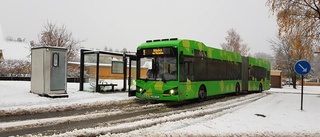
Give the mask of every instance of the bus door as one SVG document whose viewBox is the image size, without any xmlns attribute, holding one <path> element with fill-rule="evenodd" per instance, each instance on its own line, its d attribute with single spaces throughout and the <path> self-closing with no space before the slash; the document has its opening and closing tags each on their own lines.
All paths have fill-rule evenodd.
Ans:
<svg viewBox="0 0 320 137">
<path fill-rule="evenodd" d="M 248 91 L 248 87 L 249 73 L 249 64 L 248 57 L 246 57 L 242 56 L 242 91 Z"/>
<path fill-rule="evenodd" d="M 183 99 L 193 98 L 193 95 L 191 95 L 192 91 L 192 81 L 194 80 L 193 69 L 193 63 L 191 59 L 192 58 L 185 58 L 183 62 L 180 62 L 180 72 L 179 76 L 180 78 L 179 91 L 180 97 L 183 101 Z"/>
</svg>

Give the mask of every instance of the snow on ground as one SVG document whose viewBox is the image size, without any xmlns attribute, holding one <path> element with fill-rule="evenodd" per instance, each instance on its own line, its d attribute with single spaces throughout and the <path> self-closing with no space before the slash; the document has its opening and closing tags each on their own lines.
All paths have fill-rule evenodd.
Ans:
<svg viewBox="0 0 320 137">
<path fill-rule="evenodd" d="M 286 86 L 281 89 L 275 89 L 273 88 L 265 92 L 269 94 L 269 95 L 250 104 L 229 111 L 223 115 L 215 116 L 208 115 L 203 117 L 191 119 L 185 119 L 174 122 L 169 122 L 160 124 L 147 128 L 132 131 L 127 134 L 121 134 L 118 136 L 133 135 L 145 136 L 156 135 L 174 135 L 178 136 L 189 135 L 197 136 L 201 135 L 208 136 L 218 135 L 216 136 L 241 135 L 255 136 L 274 135 L 303 136 L 305 135 L 320 136 L 320 87 L 304 86 L 304 93 L 303 111 L 300 110 L 301 96 L 300 97 L 301 87 L 294 89 L 291 87 Z M 39 111 L 56 107 L 62 108 L 84 104 L 105 103 L 126 100 L 133 100 L 135 97 L 128 97 L 127 93 L 120 93 L 104 94 L 89 92 L 78 91 L 79 87 L 79 83 L 68 83 L 67 90 L 69 97 L 67 98 L 52 98 L 42 97 L 29 92 L 30 90 L 30 82 L 26 81 L 0 81 L 0 112 L 9 112 L 23 109 L 28 110 L 37 109 Z"/>
<path fill-rule="evenodd" d="M 46 112 L 51 111 L 55 111 L 52 109 L 63 109 L 73 107 L 71 108 L 75 109 L 82 106 L 85 104 L 98 105 L 100 104 L 113 103 L 120 100 L 133 100 L 135 97 L 128 97 L 128 93 L 124 92 L 115 93 L 111 94 L 102 94 L 94 92 L 89 92 L 79 91 L 79 83 L 67 83 L 67 92 L 69 96 L 68 98 L 53 98 L 43 97 L 33 93 L 30 93 L 30 89 L 31 85 L 30 81 L 0 81 L 0 115 L 2 115 L 5 113 L 10 114 L 10 113 L 14 114 L 22 110 L 46 111 Z"/>
<path fill-rule="evenodd" d="M 246 136 L 273 136 L 277 135 L 296 136 L 302 136 L 307 135 L 316 136 L 320 135 L 320 95 L 304 95 L 304 108 L 302 112 L 300 109 L 300 95 L 294 94 L 289 94 L 275 93 L 268 96 L 241 108 L 227 113 L 221 116 L 208 116 L 191 119 L 187 119 L 179 121 L 161 124 L 148 128 L 133 131 L 128 133 L 131 135 L 166 135 L 211 136 L 233 136 L 237 135 Z"/>
</svg>

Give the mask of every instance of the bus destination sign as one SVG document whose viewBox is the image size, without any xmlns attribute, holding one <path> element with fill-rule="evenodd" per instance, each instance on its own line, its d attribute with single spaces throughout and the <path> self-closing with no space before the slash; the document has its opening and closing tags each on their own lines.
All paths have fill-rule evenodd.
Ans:
<svg viewBox="0 0 320 137">
<path fill-rule="evenodd" d="M 154 55 L 163 55 L 164 54 L 163 49 L 159 49 L 161 48 L 157 49 L 151 49 L 153 50 L 152 53 Z"/>
<path fill-rule="evenodd" d="M 152 49 L 143 49 L 143 55 L 166 55 L 170 54 L 170 48 L 156 48 Z"/>
</svg>

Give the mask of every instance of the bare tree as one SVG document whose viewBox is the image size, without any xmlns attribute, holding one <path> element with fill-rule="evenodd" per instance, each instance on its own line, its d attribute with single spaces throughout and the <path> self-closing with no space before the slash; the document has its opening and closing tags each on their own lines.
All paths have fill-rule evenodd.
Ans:
<svg viewBox="0 0 320 137">
<path fill-rule="evenodd" d="M 103 50 L 106 51 L 108 51 L 108 47 L 106 45 Z"/>
<path fill-rule="evenodd" d="M 312 65 L 312 69 L 311 73 L 312 75 L 317 77 L 320 78 L 320 62 L 319 64 L 320 59 L 320 55 L 318 54 L 314 56 L 313 60 L 310 61 L 311 67 Z"/>
<path fill-rule="evenodd" d="M 119 52 L 124 53 L 125 53 L 129 51 L 125 48 L 124 48 Z"/>
<path fill-rule="evenodd" d="M 79 49 L 79 44 L 85 40 L 79 41 L 81 40 L 76 40 L 72 37 L 72 33 L 68 31 L 64 25 L 60 27 L 57 27 L 56 24 L 54 24 L 47 22 L 48 23 L 44 25 L 44 30 L 41 32 L 39 40 L 39 44 L 33 44 L 36 46 L 40 46 L 38 45 L 45 46 L 50 46 L 63 47 L 67 48 L 67 55 L 68 61 L 73 61 L 77 58 Z"/>
<path fill-rule="evenodd" d="M 0 61 L 0 76 L 6 76 L 6 63 L 4 61 Z"/>
<path fill-rule="evenodd" d="M 275 61 L 273 56 L 269 54 L 263 52 L 260 52 L 256 53 L 252 56 L 256 58 L 261 58 L 269 61 L 273 69 L 273 66 L 275 66 Z"/>
<path fill-rule="evenodd" d="M 13 41 L 13 37 L 9 36 L 7 38 L 6 36 L 6 41 Z"/>
<path fill-rule="evenodd" d="M 4 59 L 3 58 L 3 54 L 1 48 L 0 50 L 0 64 Z"/>
<path fill-rule="evenodd" d="M 282 75 L 292 79 L 293 84 L 293 88 L 296 88 L 296 84 L 297 76 L 294 70 L 294 65 L 297 60 L 300 60 L 296 57 L 299 57 L 295 54 L 292 53 L 294 53 L 293 50 L 300 50 L 298 49 L 294 49 L 294 47 L 289 45 L 292 45 L 293 42 L 291 38 L 288 38 L 288 36 L 279 36 L 278 35 L 277 40 L 272 40 L 270 41 L 273 51 L 274 49 L 275 55 L 275 63 L 276 61 L 274 68 L 277 69 L 282 70 Z"/>
<path fill-rule="evenodd" d="M 248 44 L 242 43 L 243 41 L 238 33 L 232 28 L 233 29 L 231 29 L 227 32 L 228 36 L 226 38 L 225 36 L 226 42 L 227 43 L 222 43 L 221 46 L 223 50 L 225 50 L 233 52 L 239 53 L 244 56 L 245 56 L 249 53 L 247 52 L 251 49 L 246 45 Z"/>
</svg>

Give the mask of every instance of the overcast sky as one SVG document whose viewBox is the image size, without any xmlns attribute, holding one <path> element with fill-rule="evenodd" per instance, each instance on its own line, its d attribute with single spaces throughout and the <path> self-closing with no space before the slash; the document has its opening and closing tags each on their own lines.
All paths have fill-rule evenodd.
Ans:
<svg viewBox="0 0 320 137">
<path fill-rule="evenodd" d="M 43 29 L 47 21 L 53 23 L 59 26 L 65 25 L 68 30 L 73 33 L 73 38 L 86 41 L 81 43 L 81 47 L 102 49 L 106 46 L 113 49 L 123 49 L 124 47 L 131 51 L 135 51 L 136 47 L 140 44 L 150 39 L 169 38 L 176 37 L 182 39 L 191 39 L 203 42 L 208 46 L 217 48 L 221 48 L 220 44 L 224 42 L 227 35 L 227 31 L 234 28 L 250 48 L 249 53 L 253 54 L 258 52 L 273 53 L 268 40 L 276 37 L 277 29 L 275 17 L 269 12 L 269 8 L 265 6 L 266 0 L 0 0 L 0 22 L 4 37 L 24 38 L 28 41 L 35 40 L 37 43 L 39 35 Z"/>
</svg>

